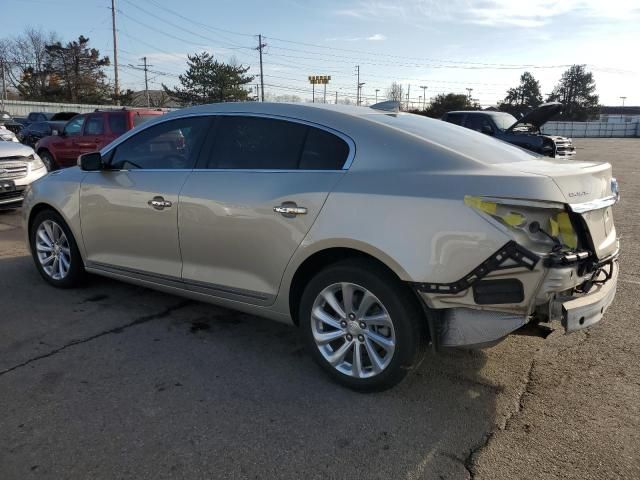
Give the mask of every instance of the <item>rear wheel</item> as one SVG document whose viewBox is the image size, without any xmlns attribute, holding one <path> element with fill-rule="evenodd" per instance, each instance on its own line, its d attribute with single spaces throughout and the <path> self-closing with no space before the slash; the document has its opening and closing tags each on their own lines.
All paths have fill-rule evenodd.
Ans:
<svg viewBox="0 0 640 480">
<path fill-rule="evenodd" d="M 52 285 L 61 288 L 69 288 L 78 285 L 84 276 L 84 266 L 74 238 L 70 230 L 60 215 L 52 210 L 46 210 L 37 214 L 32 224 L 30 234 L 30 241 L 33 258 L 37 268 L 43 278 Z"/>
<path fill-rule="evenodd" d="M 303 294 L 300 307 L 300 324 L 308 347 L 315 361 L 335 380 L 351 389 L 363 391 L 380 391 L 391 387 L 401 381 L 418 360 L 421 352 L 421 329 L 424 321 L 415 299 L 400 281 L 383 268 L 373 262 L 350 260 L 331 266 L 317 274 L 307 286 Z"/>
</svg>

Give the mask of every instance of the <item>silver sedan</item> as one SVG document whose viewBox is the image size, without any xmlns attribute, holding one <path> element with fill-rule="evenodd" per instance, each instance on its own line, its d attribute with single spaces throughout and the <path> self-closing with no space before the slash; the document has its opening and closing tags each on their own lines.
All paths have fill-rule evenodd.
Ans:
<svg viewBox="0 0 640 480">
<path fill-rule="evenodd" d="M 78 167 L 53 172 L 27 190 L 23 212 L 28 240 L 39 273 L 52 285 L 65 288 L 81 284 L 86 271 L 298 325 L 314 358 L 335 380 L 353 389 L 372 391 L 394 386 L 419 360 L 424 347 L 489 347 L 526 323 L 560 321 L 568 333 L 598 322 L 615 297 L 618 245 L 611 210 L 619 195 L 610 164 L 555 160 L 541 157 L 473 131 L 436 120 L 400 112 L 388 103 L 370 108 L 295 104 L 233 103 L 195 107 L 173 112 L 124 135 L 99 152 L 81 156 Z"/>
</svg>

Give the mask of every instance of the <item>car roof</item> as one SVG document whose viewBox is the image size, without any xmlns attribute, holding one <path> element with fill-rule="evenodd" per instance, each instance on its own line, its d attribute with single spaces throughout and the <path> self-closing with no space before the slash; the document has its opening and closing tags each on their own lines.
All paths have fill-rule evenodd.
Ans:
<svg viewBox="0 0 640 480">
<path fill-rule="evenodd" d="M 260 102 L 228 102 L 202 105 L 178 110 L 168 113 L 167 116 L 180 116 L 191 113 L 200 114 L 233 113 L 262 114 L 269 114 L 306 119 L 310 117 L 320 118 L 321 117 L 332 118 L 348 116 L 353 117 L 363 117 L 376 114 L 388 114 L 390 113 L 362 106 L 343 105 L 312 103 L 282 103 Z"/>
</svg>

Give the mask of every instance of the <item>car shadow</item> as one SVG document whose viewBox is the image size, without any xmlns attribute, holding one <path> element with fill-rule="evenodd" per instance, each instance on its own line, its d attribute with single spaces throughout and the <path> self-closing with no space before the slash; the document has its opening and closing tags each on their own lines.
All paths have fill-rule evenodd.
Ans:
<svg viewBox="0 0 640 480">
<path fill-rule="evenodd" d="M 29 257 L 0 258 L 0 291 L 13 291 L 10 318 L 0 322 L 0 337 L 15 341 L 0 341 L 4 368 L 26 364 L 0 376 L 0 390 L 11 415 L 0 421 L 0 428 L 7 433 L 0 442 L 3 451 L 14 450 L 7 460 L 8 472 L 30 475 L 22 469 L 36 453 L 41 455 L 39 472 L 89 474 L 96 452 L 100 458 L 117 457 L 123 447 L 131 451 L 102 473 L 116 474 L 124 468 L 134 477 L 150 472 L 192 476 L 198 471 L 222 477 L 295 478 L 306 476 L 335 478 L 465 478 L 465 460 L 495 426 L 497 400 L 505 388 L 500 376 L 486 373 L 487 351 L 450 350 L 437 354 L 427 352 L 422 363 L 398 387 L 376 394 L 358 394 L 332 383 L 313 362 L 302 345 L 297 329 L 283 324 L 91 275 L 83 289 L 57 291 L 40 279 Z M 40 423 L 26 437 L 17 425 L 28 424 L 36 413 Z"/>
</svg>

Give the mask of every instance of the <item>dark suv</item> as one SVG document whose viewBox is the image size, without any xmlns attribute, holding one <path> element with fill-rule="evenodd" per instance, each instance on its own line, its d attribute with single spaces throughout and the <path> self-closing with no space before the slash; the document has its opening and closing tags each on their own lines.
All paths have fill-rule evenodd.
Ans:
<svg viewBox="0 0 640 480">
<path fill-rule="evenodd" d="M 35 146 L 36 151 L 49 170 L 76 165 L 78 156 L 82 154 L 99 150 L 116 138 L 143 122 L 163 114 L 162 110 L 138 109 L 115 109 L 111 110 L 98 110 L 92 113 L 77 115 L 67 123 L 61 131 L 53 129 L 52 136 L 47 136 L 38 141 Z"/>
<path fill-rule="evenodd" d="M 441 119 L 494 137 L 501 140 L 546 156 L 558 158 L 572 158 L 576 152 L 571 139 L 564 137 L 544 134 L 539 130 L 548 120 L 561 111 L 563 105 L 557 101 L 544 104 L 518 120 L 509 113 L 494 111 L 455 111 L 446 113 Z"/>
</svg>

